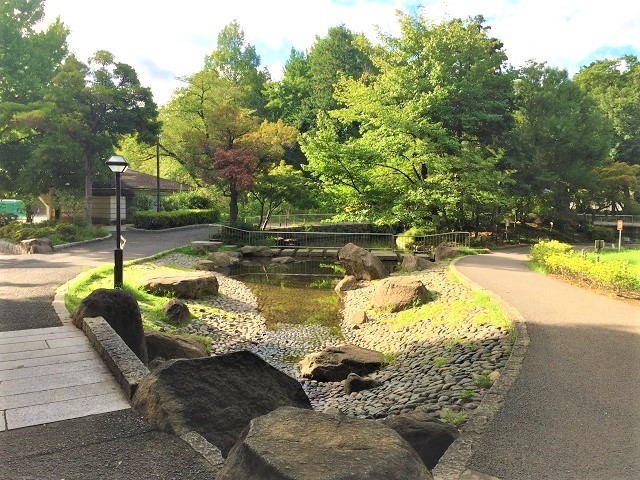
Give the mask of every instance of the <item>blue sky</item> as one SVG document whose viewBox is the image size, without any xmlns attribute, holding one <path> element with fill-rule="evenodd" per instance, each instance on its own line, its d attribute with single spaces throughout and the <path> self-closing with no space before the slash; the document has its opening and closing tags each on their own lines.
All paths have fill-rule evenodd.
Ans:
<svg viewBox="0 0 640 480">
<path fill-rule="evenodd" d="M 181 85 L 178 77 L 187 76 L 202 68 L 204 57 L 215 48 L 217 34 L 223 26 L 236 19 L 244 30 L 246 40 L 253 44 L 274 78 L 278 79 L 292 46 L 300 50 L 309 49 L 317 36 L 324 36 L 329 27 L 342 23 L 355 32 L 362 32 L 372 39 L 376 38 L 376 27 L 386 33 L 397 33 L 396 11 L 417 12 L 434 22 L 447 18 L 483 15 L 492 29 L 492 34 L 502 40 L 511 64 L 517 67 L 532 59 L 566 69 L 572 74 L 595 59 L 615 57 L 624 54 L 640 55 L 640 1 L 632 0 L 282 0 L 234 0 L 228 3 L 209 0 L 112 0 L 105 2 L 82 0 L 46 0 L 45 7 L 48 22 L 59 16 L 71 30 L 69 48 L 85 61 L 95 50 L 106 49 L 115 54 L 117 60 L 131 64 L 137 71 L 143 84 L 152 88 L 157 102 L 164 105 L 169 99 L 173 90 Z"/>
</svg>

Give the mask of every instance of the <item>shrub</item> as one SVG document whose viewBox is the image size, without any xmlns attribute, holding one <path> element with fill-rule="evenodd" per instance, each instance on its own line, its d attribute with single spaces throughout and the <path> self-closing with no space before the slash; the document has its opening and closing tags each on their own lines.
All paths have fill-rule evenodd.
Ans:
<svg viewBox="0 0 640 480">
<path fill-rule="evenodd" d="M 398 248 L 408 250 L 412 248 L 416 242 L 416 237 L 419 237 L 433 233 L 435 232 L 431 229 L 424 227 L 412 227 L 406 231 L 399 234 L 396 239 L 396 244 Z"/>
<path fill-rule="evenodd" d="M 135 212 L 133 221 L 135 228 L 154 230 L 178 227 L 183 226 L 201 224 L 205 224 L 215 222 L 219 219 L 219 212 L 214 209 L 193 209 L 189 210 L 166 211 L 156 212 Z"/>
<path fill-rule="evenodd" d="M 18 217 L 15 215 L 11 213 L 0 213 L 0 227 L 3 227 L 15 221 Z"/>
<path fill-rule="evenodd" d="M 537 266 L 542 267 L 545 271 L 581 281 L 598 288 L 611 289 L 619 293 L 640 290 L 640 278 L 632 272 L 627 261 L 612 261 L 596 263 L 575 253 L 570 245 L 555 241 L 543 242 L 533 245 L 530 255 L 531 262 Z"/>
<path fill-rule="evenodd" d="M 48 221 L 36 224 L 31 224 L 14 222 L 0 228 L 0 237 L 12 243 L 18 243 L 23 240 L 31 238 L 38 238 L 45 237 L 51 239 L 54 245 L 91 239 L 108 235 L 108 231 L 94 227 L 69 223 L 65 223 L 52 221 Z"/>
<path fill-rule="evenodd" d="M 135 194 L 133 198 L 133 207 L 135 211 L 148 211 L 152 209 L 154 202 L 151 196 L 139 194 Z"/>
<path fill-rule="evenodd" d="M 196 191 L 183 191 L 181 192 L 177 192 L 168 196 L 161 198 L 161 209 L 165 211 L 169 211 L 201 209 L 212 209 L 215 205 L 213 200 L 205 195 Z"/>
</svg>

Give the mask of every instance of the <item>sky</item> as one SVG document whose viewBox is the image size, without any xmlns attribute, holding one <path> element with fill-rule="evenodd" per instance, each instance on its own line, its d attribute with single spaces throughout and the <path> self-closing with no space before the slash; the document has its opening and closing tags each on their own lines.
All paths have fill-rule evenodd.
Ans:
<svg viewBox="0 0 640 480">
<path fill-rule="evenodd" d="M 374 40 L 379 32 L 398 34 L 396 11 L 420 14 L 432 21 L 483 15 L 493 35 L 502 41 L 511 64 L 515 67 L 523 66 L 527 60 L 544 61 L 553 66 L 568 70 L 571 75 L 594 60 L 629 54 L 640 56 L 640 1 L 634 0 L 305 0 L 238 0 L 226 1 L 204 0 L 45 0 L 45 22 L 49 23 L 59 16 L 71 31 L 68 40 L 70 50 L 85 62 L 96 50 L 110 50 L 118 61 L 130 64 L 136 69 L 142 84 L 151 88 L 158 105 L 167 104 L 173 91 L 182 85 L 179 78 L 193 74 L 203 67 L 205 56 L 215 50 L 218 32 L 227 24 L 236 19 L 244 31 L 246 41 L 254 46 L 273 79 L 279 79 L 291 49 L 308 50 L 318 36 L 325 36 L 329 27 L 341 24 Z"/>
</svg>

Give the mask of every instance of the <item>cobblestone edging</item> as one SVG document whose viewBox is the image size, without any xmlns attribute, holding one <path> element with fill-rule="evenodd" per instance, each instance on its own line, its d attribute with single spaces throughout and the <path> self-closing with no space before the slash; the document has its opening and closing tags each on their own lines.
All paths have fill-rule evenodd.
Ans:
<svg viewBox="0 0 640 480">
<path fill-rule="evenodd" d="M 75 242 L 68 243 L 54 246 L 54 251 L 61 250 L 69 248 L 80 245 L 100 242 L 108 239 L 113 237 L 111 233 L 108 235 L 103 237 L 87 240 Z"/>
<path fill-rule="evenodd" d="M 519 374 L 526 351 L 530 342 L 524 317 L 514 308 L 508 304 L 499 296 L 483 288 L 460 273 L 455 265 L 459 259 L 455 259 L 450 267 L 462 283 L 474 290 L 483 291 L 499 303 L 505 313 L 511 320 L 514 328 L 515 338 L 511 355 L 501 375 L 485 395 L 481 403 L 469 420 L 463 427 L 460 435 L 449 448 L 434 470 L 434 479 L 439 480 L 452 480 L 492 478 L 467 469 L 467 465 L 473 453 L 473 448 L 480 440 L 490 422 L 501 407 L 507 393 Z"/>
</svg>

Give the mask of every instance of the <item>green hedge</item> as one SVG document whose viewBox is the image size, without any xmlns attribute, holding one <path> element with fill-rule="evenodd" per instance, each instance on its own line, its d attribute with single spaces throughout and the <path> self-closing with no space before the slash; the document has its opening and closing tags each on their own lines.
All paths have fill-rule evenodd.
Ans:
<svg viewBox="0 0 640 480">
<path fill-rule="evenodd" d="M 542 241 L 532 247 L 530 257 L 532 263 L 550 273 L 557 274 L 584 282 L 598 288 L 611 289 L 619 293 L 636 292 L 640 291 L 640 279 L 629 267 L 629 263 L 625 261 L 611 261 L 595 263 L 589 259 L 583 257 L 578 253 L 574 252 L 571 246 L 554 240 L 555 241 Z"/>
<path fill-rule="evenodd" d="M 214 209 L 193 209 L 189 210 L 166 211 L 156 212 L 148 212 L 144 211 L 135 213 L 133 219 L 135 228 L 154 230 L 178 227 L 182 226 L 213 223 L 219 220 L 219 212 Z"/>
<path fill-rule="evenodd" d="M 12 222 L 0 228 L 0 238 L 12 243 L 16 244 L 23 240 L 31 238 L 48 238 L 56 245 L 103 237 L 109 235 L 108 231 L 96 227 L 51 221 L 37 223 L 32 223 Z"/>
</svg>

